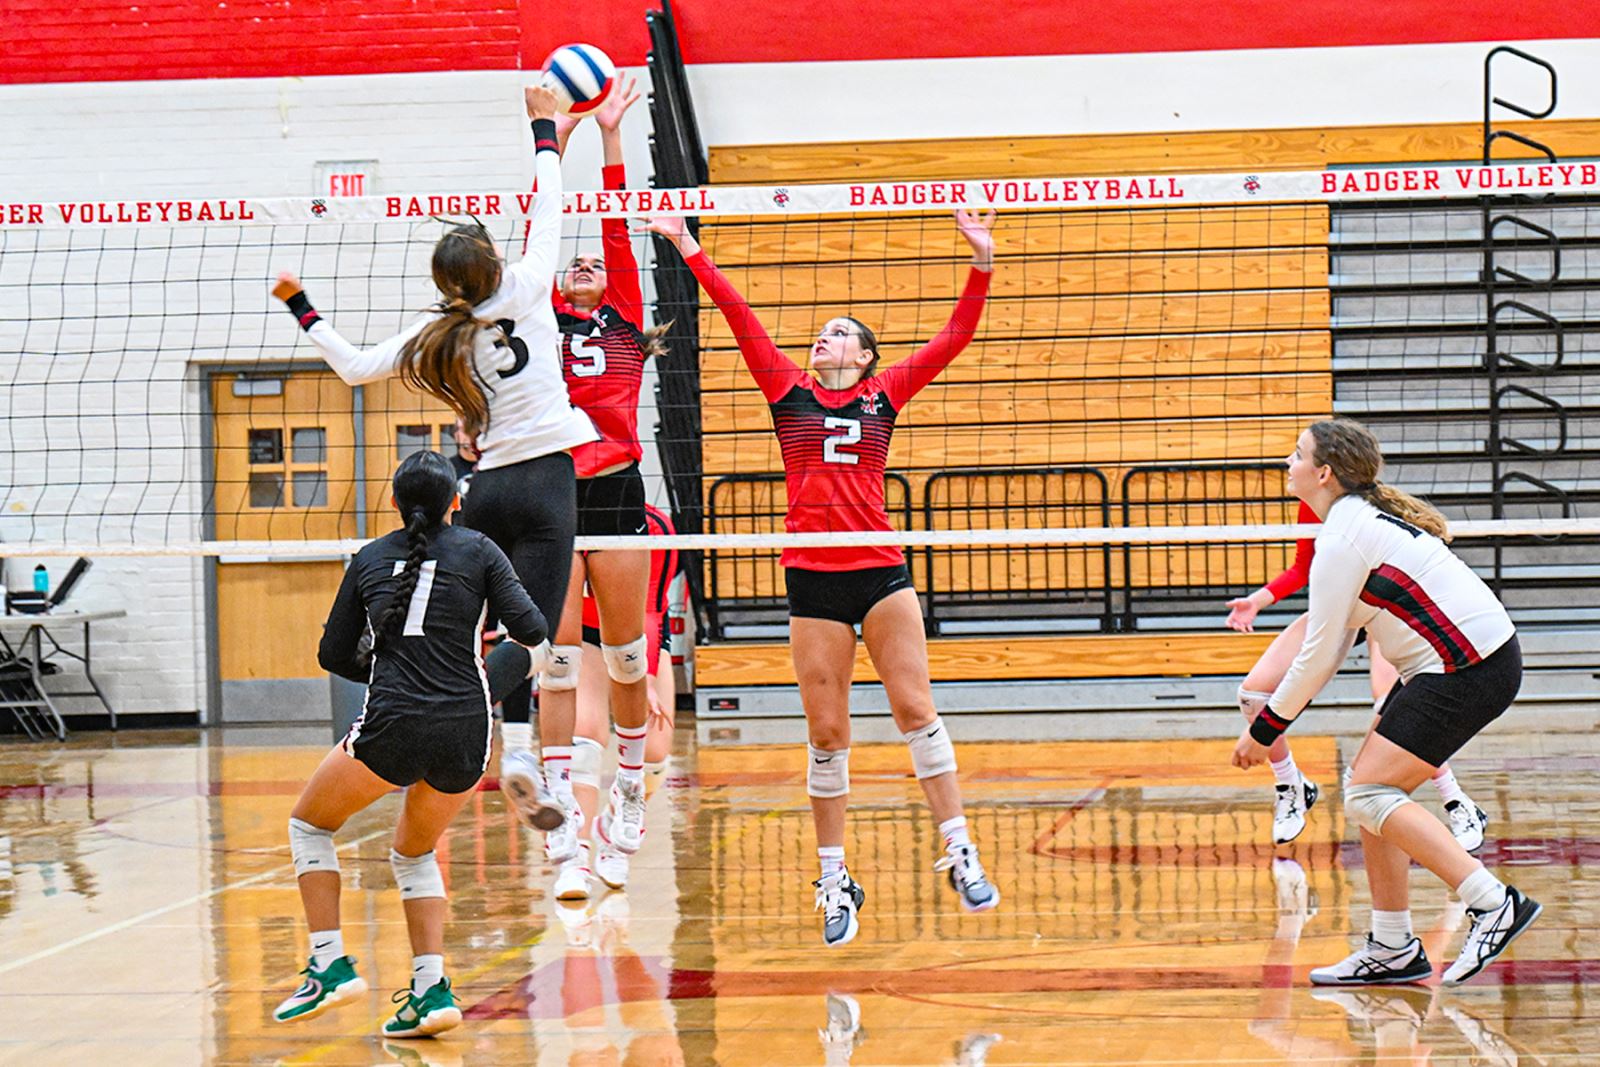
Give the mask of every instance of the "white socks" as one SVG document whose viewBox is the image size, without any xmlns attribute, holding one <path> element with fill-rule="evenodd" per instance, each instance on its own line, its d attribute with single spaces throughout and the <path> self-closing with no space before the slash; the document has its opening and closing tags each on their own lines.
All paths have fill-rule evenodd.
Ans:
<svg viewBox="0 0 1600 1067">
<path fill-rule="evenodd" d="M 533 727 L 531 723 L 502 722 L 501 726 L 502 752 L 531 752 L 533 741 Z"/>
<path fill-rule="evenodd" d="M 845 870 L 845 850 L 843 846 L 822 846 L 817 849 L 822 879 L 829 879 L 839 874 Z"/>
<path fill-rule="evenodd" d="M 642 778 L 647 726 L 625 727 L 617 724 L 614 728 L 618 755 L 618 773 L 636 780 Z"/>
<path fill-rule="evenodd" d="M 545 746 L 542 750 L 542 757 L 547 785 L 552 794 L 566 802 L 570 802 L 568 807 L 574 805 L 571 778 L 571 770 L 573 751 L 572 746 Z"/>
<path fill-rule="evenodd" d="M 1291 753 L 1282 761 L 1271 761 L 1270 765 L 1277 784 L 1295 786 L 1301 783 L 1301 775 Z"/>
<path fill-rule="evenodd" d="M 1487 911 L 1498 907 L 1504 903 L 1506 894 L 1506 886 L 1485 867 L 1480 867 L 1462 881 L 1456 890 L 1458 896 L 1469 909 L 1476 911 Z"/>
<path fill-rule="evenodd" d="M 444 975 L 442 954 L 426 954 L 413 956 L 412 983 L 412 995 L 420 997 L 441 980 Z"/>
<path fill-rule="evenodd" d="M 1450 767 L 1446 764 L 1438 768 L 1432 777 L 1432 781 L 1437 790 L 1442 802 L 1447 804 L 1453 802 L 1468 802 L 1469 798 L 1459 785 Z"/>
<path fill-rule="evenodd" d="M 314 969 L 320 971 L 325 970 L 331 963 L 345 955 L 341 929 L 336 929 L 329 931 L 315 931 L 310 933 L 310 940 Z"/>
<path fill-rule="evenodd" d="M 957 816 L 939 824 L 939 830 L 944 842 L 945 849 L 948 851 L 971 844 L 967 826 L 967 821 L 964 816 Z"/>
<path fill-rule="evenodd" d="M 1375 909 L 1371 913 L 1371 930 L 1374 940 L 1388 948 L 1397 949 L 1402 948 L 1410 942 L 1414 936 L 1409 909 L 1400 911 L 1382 911 Z"/>
</svg>

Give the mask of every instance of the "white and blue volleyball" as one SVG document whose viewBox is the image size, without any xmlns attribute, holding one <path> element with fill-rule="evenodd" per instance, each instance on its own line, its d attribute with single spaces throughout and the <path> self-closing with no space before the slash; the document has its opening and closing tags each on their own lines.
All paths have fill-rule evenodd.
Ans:
<svg viewBox="0 0 1600 1067">
<path fill-rule="evenodd" d="M 587 44 L 569 44 L 553 51 L 543 65 L 540 84 L 556 94 L 561 112 L 571 115 L 585 115 L 604 102 L 614 82 L 616 71 L 611 59 L 597 47 Z"/>
</svg>

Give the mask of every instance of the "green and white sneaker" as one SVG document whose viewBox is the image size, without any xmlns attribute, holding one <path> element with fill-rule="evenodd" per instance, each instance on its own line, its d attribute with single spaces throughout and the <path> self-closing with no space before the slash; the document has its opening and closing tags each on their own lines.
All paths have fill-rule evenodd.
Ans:
<svg viewBox="0 0 1600 1067">
<path fill-rule="evenodd" d="M 382 1032 L 386 1038 L 426 1037 L 454 1028 L 462 1022 L 462 1014 L 452 993 L 449 978 L 443 978 L 418 998 L 409 988 L 398 991 L 391 1000 L 402 1005 L 391 1020 L 384 1024 Z"/>
<path fill-rule="evenodd" d="M 333 1008 L 357 998 L 367 991 L 367 983 L 355 972 L 355 957 L 345 956 L 335 960 L 323 971 L 316 970 L 314 959 L 308 960 L 308 966 L 299 973 L 307 976 L 299 989 L 275 1008 L 274 1019 L 279 1022 L 297 1022 L 314 1018 Z"/>
</svg>

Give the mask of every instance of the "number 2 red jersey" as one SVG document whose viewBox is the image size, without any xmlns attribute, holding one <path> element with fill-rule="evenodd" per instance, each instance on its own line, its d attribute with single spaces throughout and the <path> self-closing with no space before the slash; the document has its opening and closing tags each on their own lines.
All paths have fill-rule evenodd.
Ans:
<svg viewBox="0 0 1600 1067">
<path fill-rule="evenodd" d="M 602 220 L 602 241 L 607 280 L 604 304 L 588 313 L 568 305 L 557 290 L 554 294 L 562 367 L 571 402 L 588 415 L 602 439 L 573 449 L 577 478 L 590 478 L 605 470 L 643 458 L 637 427 L 639 399 L 646 355 L 642 332 L 643 308 L 638 266 L 623 219 Z M 616 164 L 602 169 L 605 189 L 626 188 L 624 168 Z"/>
<path fill-rule="evenodd" d="M 788 532 L 893 531 L 885 503 L 884 482 L 890 443 L 898 413 L 970 342 L 985 304 L 991 273 L 972 269 L 950 320 L 936 337 L 903 361 L 842 391 L 825 390 L 811 375 L 779 351 L 743 299 L 703 252 L 686 261 L 733 328 L 743 357 L 769 405 L 784 462 L 788 507 L 784 525 Z M 846 571 L 902 564 L 905 556 L 898 546 L 785 548 L 781 565 L 823 571 Z"/>
</svg>

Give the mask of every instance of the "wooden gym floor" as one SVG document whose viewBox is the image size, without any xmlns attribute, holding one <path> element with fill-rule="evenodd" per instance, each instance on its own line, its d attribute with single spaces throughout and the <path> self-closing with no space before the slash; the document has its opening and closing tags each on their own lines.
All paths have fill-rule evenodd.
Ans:
<svg viewBox="0 0 1600 1067">
<path fill-rule="evenodd" d="M 1328 789 L 1301 840 L 1276 854 L 1270 843 L 1270 778 L 1228 768 L 1228 741 L 1175 739 L 964 744 L 960 750 L 970 821 L 1004 899 L 998 912 L 968 917 L 932 869 L 937 846 L 901 746 L 857 746 L 850 865 L 868 892 L 860 938 L 842 950 L 824 950 L 812 906 L 813 848 L 797 748 L 724 748 L 682 753 L 650 804 L 651 830 L 629 888 L 572 908 L 550 900 L 540 853 L 491 787 L 478 792 L 439 849 L 451 895 L 446 958 L 468 1021 L 440 1039 L 388 1044 L 374 1033 L 409 974 L 409 949 L 386 858 L 395 800 L 362 813 L 341 833 L 346 943 L 373 989 L 364 1000 L 297 1027 L 273 1024 L 271 1007 L 294 987 L 307 950 L 284 828 L 295 795 L 326 747 L 312 742 L 268 746 L 248 731 L 81 735 L 63 746 L 0 742 L 0 1061 L 31 1064 L 955 1064 L 1589 1064 L 1600 1062 L 1600 947 L 1600 734 L 1542 732 L 1530 729 L 1482 736 L 1457 759 L 1458 777 L 1493 819 L 1484 859 L 1547 906 L 1543 918 L 1499 964 L 1466 988 L 1313 992 L 1306 971 L 1343 956 L 1368 912 L 1360 855 L 1338 806 L 1337 780 L 1354 738 L 1296 737 L 1300 765 Z M 1414 871 L 1414 916 L 1437 968 L 1452 958 L 1463 928 L 1461 907 L 1423 871 Z"/>
</svg>

